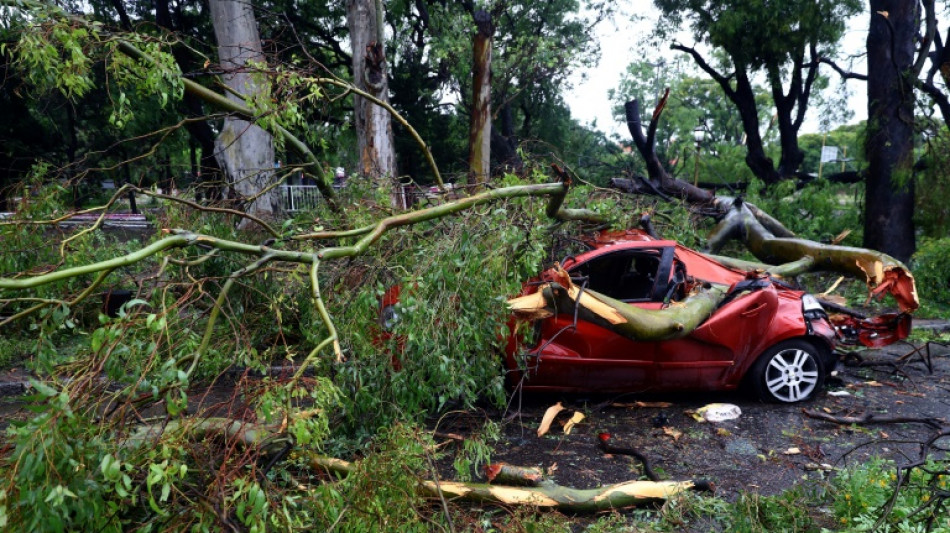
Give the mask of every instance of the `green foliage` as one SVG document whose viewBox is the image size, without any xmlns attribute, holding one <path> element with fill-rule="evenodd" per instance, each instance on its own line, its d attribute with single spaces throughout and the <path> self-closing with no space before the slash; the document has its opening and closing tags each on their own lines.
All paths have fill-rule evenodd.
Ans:
<svg viewBox="0 0 950 533">
<path fill-rule="evenodd" d="M 924 240 L 919 246 L 911 261 L 911 266 L 924 313 L 928 315 L 945 316 L 950 316 L 950 238 Z"/>
<path fill-rule="evenodd" d="M 93 61 L 88 54 L 89 40 L 98 40 L 99 34 L 62 18 L 46 19 L 42 17 L 35 21 L 33 31 L 22 32 L 17 48 L 19 56 L 18 66 L 32 84 L 42 91 L 57 90 L 68 98 L 81 98 L 94 88 L 91 69 Z"/>
<path fill-rule="evenodd" d="M 804 56 L 809 45 L 814 44 L 823 48 L 835 45 L 845 29 L 845 20 L 863 7 L 859 1 L 813 0 L 787 1 L 760 0 L 750 1 L 722 0 L 654 0 L 655 4 L 668 19 L 668 30 L 689 25 L 695 39 L 725 49 L 735 64 L 760 69 L 778 68 Z"/>
<path fill-rule="evenodd" d="M 0 503 L 0 517 L 5 516 L 13 529 L 35 531 L 99 530 L 119 532 L 128 521 L 128 505 L 122 501 L 131 497 L 133 505 L 139 497 L 132 495 L 131 466 L 110 453 L 109 444 L 98 435 L 98 425 L 93 423 L 94 412 L 73 409 L 67 393 L 35 381 L 36 394 L 29 399 L 38 415 L 24 422 L 12 421 L 7 436 L 16 447 L 7 465 L 12 476 L 3 490 L 7 498 Z"/>
<path fill-rule="evenodd" d="M 799 146 L 806 155 L 801 167 L 802 172 L 818 175 L 822 146 L 834 146 L 839 148 L 838 159 L 853 159 L 843 163 L 826 163 L 821 166 L 822 176 L 826 177 L 831 174 L 844 171 L 855 171 L 866 167 L 866 160 L 863 154 L 865 123 L 861 123 L 839 127 L 825 135 L 821 134 L 804 134 L 799 137 Z"/>
<path fill-rule="evenodd" d="M 418 483 L 419 474 L 430 471 L 432 442 L 426 435 L 413 426 L 399 424 L 382 431 L 372 453 L 359 463 L 357 470 L 338 483 L 321 485 L 313 492 L 317 526 L 313 530 L 326 530 L 334 525 L 342 531 L 365 533 L 380 531 L 429 532 L 432 525 L 426 515 L 420 512 L 426 504 Z"/>
<path fill-rule="evenodd" d="M 914 468 L 898 492 L 893 508 L 888 515 L 881 520 L 881 513 L 884 506 L 892 497 L 898 480 L 893 463 L 876 459 L 843 471 L 834 478 L 833 506 L 835 517 L 841 525 L 851 531 L 914 532 L 927 530 L 936 533 L 950 533 L 950 523 L 947 519 L 945 510 L 930 504 L 937 491 L 946 491 L 950 477 L 939 472 L 946 472 L 945 463 L 943 468 L 931 461 L 922 468 Z M 934 520 L 932 529 L 923 527 L 930 520 Z"/>
<path fill-rule="evenodd" d="M 917 172 L 917 177 L 914 222 L 922 231 L 925 236 L 937 239 L 950 234 L 950 148 L 950 134 L 942 122 L 937 125 L 935 135 L 927 137 L 920 158 L 921 170 Z"/>
<path fill-rule="evenodd" d="M 539 202 L 528 200 L 486 206 L 483 210 L 463 215 L 456 221 L 420 225 L 393 237 L 371 261 L 386 266 L 386 271 L 373 273 L 343 301 L 330 301 L 331 313 L 346 332 L 361 332 L 343 339 L 347 351 L 357 355 L 340 371 L 341 388 L 346 392 L 350 420 L 361 425 L 370 412 L 377 423 L 389 417 L 403 418 L 456 405 L 470 405 L 478 398 L 488 398 L 497 403 L 504 399 L 500 354 L 509 319 L 504 300 L 520 291 L 520 282 L 538 270 L 545 251 L 541 243 Z M 386 340 L 366 329 L 377 322 L 380 296 L 392 285 L 400 286 L 399 301 L 394 310 L 398 318 Z M 308 334 L 318 338 L 325 333 L 319 328 Z"/>
<path fill-rule="evenodd" d="M 748 192 L 748 200 L 784 224 L 787 228 L 806 239 L 828 242 L 846 230 L 852 231 L 841 244 L 860 247 L 862 239 L 861 207 L 863 203 L 863 184 L 846 185 L 830 183 L 824 180 L 816 181 L 798 190 L 794 181 L 784 181 L 770 188 L 765 188 L 758 180 L 752 180 Z"/>
<path fill-rule="evenodd" d="M 640 511 L 636 514 L 642 520 L 637 525 L 645 531 L 656 532 L 671 532 L 689 530 L 727 531 L 741 533 L 766 533 L 774 531 L 807 532 L 815 530 L 814 517 L 810 512 L 820 501 L 818 495 L 808 494 L 797 487 L 775 496 L 764 496 L 749 492 L 742 492 L 736 501 L 727 501 L 721 498 L 685 493 L 669 501 L 659 512 Z"/>
<path fill-rule="evenodd" d="M 703 142 L 703 150 L 718 149 L 719 145 L 736 146 L 741 144 L 743 137 L 743 126 L 738 112 L 715 81 L 704 77 L 685 57 L 679 56 L 672 60 L 661 60 L 657 62 L 636 61 L 628 65 L 618 87 L 609 91 L 615 119 L 625 121 L 624 102 L 637 98 L 640 104 L 641 120 L 644 125 L 649 124 L 653 110 L 666 88 L 670 88 L 670 95 L 662 116 L 662 122 L 657 131 L 657 148 L 662 160 L 672 159 L 694 150 L 694 129 L 703 126 L 706 136 Z M 755 100 L 760 107 L 768 104 L 770 97 L 766 89 L 755 85 Z M 768 117 L 763 117 L 760 127 L 766 127 Z"/>
</svg>

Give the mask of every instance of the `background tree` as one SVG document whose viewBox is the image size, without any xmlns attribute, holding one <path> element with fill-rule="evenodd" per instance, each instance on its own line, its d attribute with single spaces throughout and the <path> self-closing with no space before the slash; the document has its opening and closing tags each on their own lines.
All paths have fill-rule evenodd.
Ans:
<svg viewBox="0 0 950 533">
<path fill-rule="evenodd" d="M 256 216 L 271 216 L 280 209 L 278 195 L 275 189 L 268 187 L 273 179 L 276 160 L 272 135 L 260 127 L 242 118 L 230 115 L 225 118 L 223 127 L 215 142 L 215 152 L 221 168 L 226 171 L 229 185 L 237 194 L 240 200 L 250 202 L 245 208 L 247 212 Z M 224 73 L 223 78 L 228 88 L 228 98 L 241 105 L 270 101 L 269 86 L 263 75 L 258 72 L 266 66 L 257 24 L 251 4 L 240 0 L 209 0 L 210 11 L 218 45 L 218 57 Z"/>
<path fill-rule="evenodd" d="M 388 70 L 386 57 L 383 3 L 379 0 L 347 0 L 347 22 L 351 47 L 354 85 L 360 89 L 385 102 L 389 102 Z M 391 120 L 388 112 L 366 98 L 354 96 L 354 121 L 360 157 L 360 170 L 362 174 L 377 179 L 381 178 L 394 181 L 397 175 Z"/>
<path fill-rule="evenodd" d="M 652 119 L 650 111 L 657 104 L 665 89 L 671 90 L 664 112 L 663 128 L 656 130 L 656 153 L 669 172 L 693 172 L 693 158 L 697 156 L 693 131 L 700 126 L 705 132 L 702 150 L 708 153 L 704 157 L 706 162 L 732 152 L 744 142 L 745 136 L 741 116 L 714 81 L 703 76 L 682 57 L 670 60 L 662 59 L 656 62 L 637 61 L 629 65 L 617 88 L 610 91 L 614 115 L 619 120 L 625 120 L 624 102 L 634 99 L 645 103 L 645 109 L 641 109 L 641 122 L 647 125 Z M 769 97 L 764 89 L 754 86 L 758 105 L 768 105 Z M 766 139 L 774 136 L 774 130 L 768 128 L 767 116 L 760 125 Z M 740 181 L 744 177 L 733 172 L 727 177 L 730 182 Z M 702 172 L 708 175 L 710 168 L 706 164 Z"/>
<path fill-rule="evenodd" d="M 867 39 L 868 61 L 868 129 L 865 149 L 869 162 L 866 180 L 866 204 L 864 235 L 865 246 L 884 251 L 904 261 L 908 260 L 915 250 L 915 234 L 913 221 L 914 199 L 914 182 L 912 174 L 914 163 L 914 87 L 915 41 L 920 13 L 917 2 L 890 0 L 871 0 L 870 5 L 870 28 Z"/>
<path fill-rule="evenodd" d="M 669 39 L 681 28 L 688 27 L 695 40 L 724 51 L 729 61 L 729 71 L 718 69 L 694 46 L 688 46 L 675 42 L 670 47 L 689 54 L 698 66 L 718 84 L 739 113 L 746 136 L 746 163 L 757 177 L 769 185 L 796 173 L 804 157 L 798 145 L 797 136 L 804 119 L 818 74 L 818 61 L 820 57 L 829 55 L 843 33 L 845 19 L 859 10 L 860 3 L 856 0 L 800 0 L 796 1 L 760 0 L 752 2 L 736 0 L 654 0 L 665 22 L 656 33 L 661 38 Z M 760 129 L 760 106 L 756 101 L 753 77 L 758 74 L 765 76 L 771 94 L 781 148 L 778 165 L 767 155 Z"/>
</svg>

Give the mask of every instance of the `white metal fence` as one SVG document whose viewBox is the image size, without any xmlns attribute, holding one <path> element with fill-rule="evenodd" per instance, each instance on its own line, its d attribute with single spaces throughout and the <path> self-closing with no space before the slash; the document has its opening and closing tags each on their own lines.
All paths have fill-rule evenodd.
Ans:
<svg viewBox="0 0 950 533">
<path fill-rule="evenodd" d="M 281 204 L 286 212 L 294 212 L 314 208 L 320 202 L 321 196 L 316 185 L 280 185 Z"/>
</svg>

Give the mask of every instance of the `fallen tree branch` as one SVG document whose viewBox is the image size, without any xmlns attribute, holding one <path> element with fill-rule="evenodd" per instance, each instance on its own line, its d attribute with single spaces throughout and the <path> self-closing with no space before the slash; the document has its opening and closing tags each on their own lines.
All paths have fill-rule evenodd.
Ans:
<svg viewBox="0 0 950 533">
<path fill-rule="evenodd" d="M 865 279 L 871 296 L 888 292 L 894 296 L 902 312 L 911 312 L 920 307 L 913 276 L 903 263 L 883 253 L 868 249 L 820 243 L 804 239 L 777 237 L 767 229 L 743 202 L 736 200 L 731 203 L 726 215 L 713 230 L 708 238 L 708 247 L 714 252 L 723 246 L 726 241 L 733 238 L 740 238 L 754 256 L 767 263 L 795 262 L 807 257 L 813 259 L 809 270 L 833 271 Z"/>
<path fill-rule="evenodd" d="M 556 509 L 566 512 L 595 512 L 634 506 L 667 499 L 688 490 L 711 491 L 713 486 L 705 480 L 685 481 L 629 481 L 591 489 L 576 489 L 559 485 L 549 480 L 542 480 L 535 486 L 505 486 L 477 483 L 466 483 L 442 481 L 421 481 L 419 487 L 430 496 L 437 496 L 439 489 L 446 497 L 458 500 Z M 313 455 L 310 459 L 310 467 L 344 476 L 355 472 L 358 466 L 343 460 Z"/>
<path fill-rule="evenodd" d="M 591 489 L 577 489 L 559 485 L 539 475 L 530 484 L 535 486 L 513 486 L 418 479 L 418 487 L 431 497 L 443 495 L 448 499 L 557 509 L 570 512 L 594 512 L 640 505 L 669 498 L 688 490 L 713 491 L 712 484 L 704 480 L 676 481 L 628 481 Z M 168 423 L 138 427 L 124 442 L 125 447 L 149 446 L 166 434 L 181 434 L 191 439 L 220 438 L 257 450 L 264 456 L 280 453 L 286 446 L 288 436 L 281 433 L 275 427 L 225 418 L 172 420 Z M 319 455 L 310 455 L 306 463 L 312 469 L 326 472 L 344 477 L 358 472 L 359 464 L 336 458 Z M 498 470 L 507 470 L 515 480 L 533 469 L 503 465 Z"/>
<path fill-rule="evenodd" d="M 677 302 L 662 310 L 649 310 L 630 305 L 590 290 L 582 290 L 572 282 L 568 273 L 558 265 L 541 275 L 548 282 L 537 287 L 536 292 L 508 300 L 508 306 L 519 319 L 534 320 L 560 314 L 572 315 L 610 330 L 626 338 L 641 341 L 651 341 L 681 338 L 689 334 L 709 317 L 725 296 L 726 287 L 715 285 L 706 286 L 694 292 L 681 302 Z"/>
<path fill-rule="evenodd" d="M 893 295 L 903 313 L 911 313 L 920 306 L 912 274 L 901 262 L 885 254 L 873 250 L 820 243 L 798 238 L 778 221 L 763 211 L 739 198 L 721 197 L 672 177 L 660 163 L 650 137 L 643 134 L 638 101 L 633 99 L 624 105 L 631 136 L 647 166 L 650 183 L 664 193 L 681 199 L 692 205 L 710 209 L 713 216 L 720 220 L 708 238 L 708 249 L 714 253 L 729 240 L 736 239 L 743 241 L 751 253 L 764 263 L 785 265 L 763 269 L 777 275 L 792 275 L 813 270 L 840 272 L 865 280 L 869 290 L 869 297 L 889 293 Z M 615 186 L 636 193 L 644 189 L 629 181 L 614 180 Z M 666 98 L 666 94 L 654 109 L 651 132 L 659 120 Z"/>
<path fill-rule="evenodd" d="M 305 359 L 304 369 L 326 346 L 332 346 L 337 362 L 343 361 L 343 357 L 336 329 L 321 298 L 316 273 L 316 266 L 320 260 L 357 256 L 363 253 L 390 229 L 439 218 L 498 200 L 534 196 L 550 196 L 547 212 L 559 220 L 584 220 L 601 223 L 607 221 L 605 217 L 588 210 L 563 208 L 563 203 L 570 186 L 570 180 L 565 182 L 511 187 L 491 190 L 438 206 L 388 217 L 375 224 L 344 233 L 363 237 L 352 246 L 341 246 L 324 248 L 311 253 L 277 249 L 266 245 L 255 245 L 179 230 L 163 230 L 172 234 L 137 251 L 112 259 L 24 278 L 0 278 L 0 289 L 22 290 L 89 274 L 100 273 L 93 285 L 70 303 L 75 305 L 87 297 L 110 271 L 134 264 L 166 250 L 195 246 L 259 257 L 256 262 L 233 273 L 229 276 L 215 302 L 199 349 L 190 358 L 192 362 L 187 374 L 192 373 L 209 345 L 215 322 L 229 290 L 236 279 L 251 274 L 269 262 L 285 262 L 311 265 L 311 286 L 313 302 L 329 332 L 329 336 L 318 344 Z M 3 320 L 3 324 L 28 316 L 46 307 L 50 303 L 42 302 Z M 311 235 L 297 238 L 315 238 Z"/>
<path fill-rule="evenodd" d="M 893 510 L 897 502 L 901 489 L 909 484 L 911 472 L 918 467 L 930 475 L 929 489 L 935 497 L 924 501 L 912 515 L 922 514 L 930 525 L 936 517 L 945 516 L 944 501 L 950 499 L 950 494 L 940 484 L 941 474 L 948 473 L 946 469 L 934 471 L 927 468 L 928 459 L 938 440 L 950 437 L 950 426 L 945 419 L 939 419 L 931 417 L 881 416 L 869 413 L 859 416 L 837 416 L 822 412 L 803 409 L 803 413 L 808 417 L 843 425 L 890 424 L 917 423 L 927 425 L 935 430 L 925 441 L 917 441 L 919 450 L 917 458 L 906 463 L 897 465 L 893 492 L 881 509 L 881 514 L 872 529 L 879 530 Z M 929 508 L 929 513 L 923 513 Z M 942 460 L 946 463 L 946 456 Z"/>
<path fill-rule="evenodd" d="M 917 423 L 926 425 L 938 430 L 944 429 L 950 431 L 950 428 L 945 420 L 929 417 L 886 416 L 876 415 L 872 413 L 866 413 L 860 416 L 839 416 L 833 415 L 819 411 L 804 409 L 802 411 L 807 417 L 830 422 L 841 425 L 849 425 L 853 424 L 864 425 L 898 424 L 899 423 Z"/>
</svg>

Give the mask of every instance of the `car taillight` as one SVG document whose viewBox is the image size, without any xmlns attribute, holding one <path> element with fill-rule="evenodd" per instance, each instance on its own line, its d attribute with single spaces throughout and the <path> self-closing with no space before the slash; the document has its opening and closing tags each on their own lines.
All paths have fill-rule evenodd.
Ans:
<svg viewBox="0 0 950 533">
<path fill-rule="evenodd" d="M 394 305 L 386 305 L 381 310 L 379 318 L 379 323 L 382 329 L 386 331 L 391 331 L 399 320 L 399 316 L 397 313 Z"/>
</svg>

